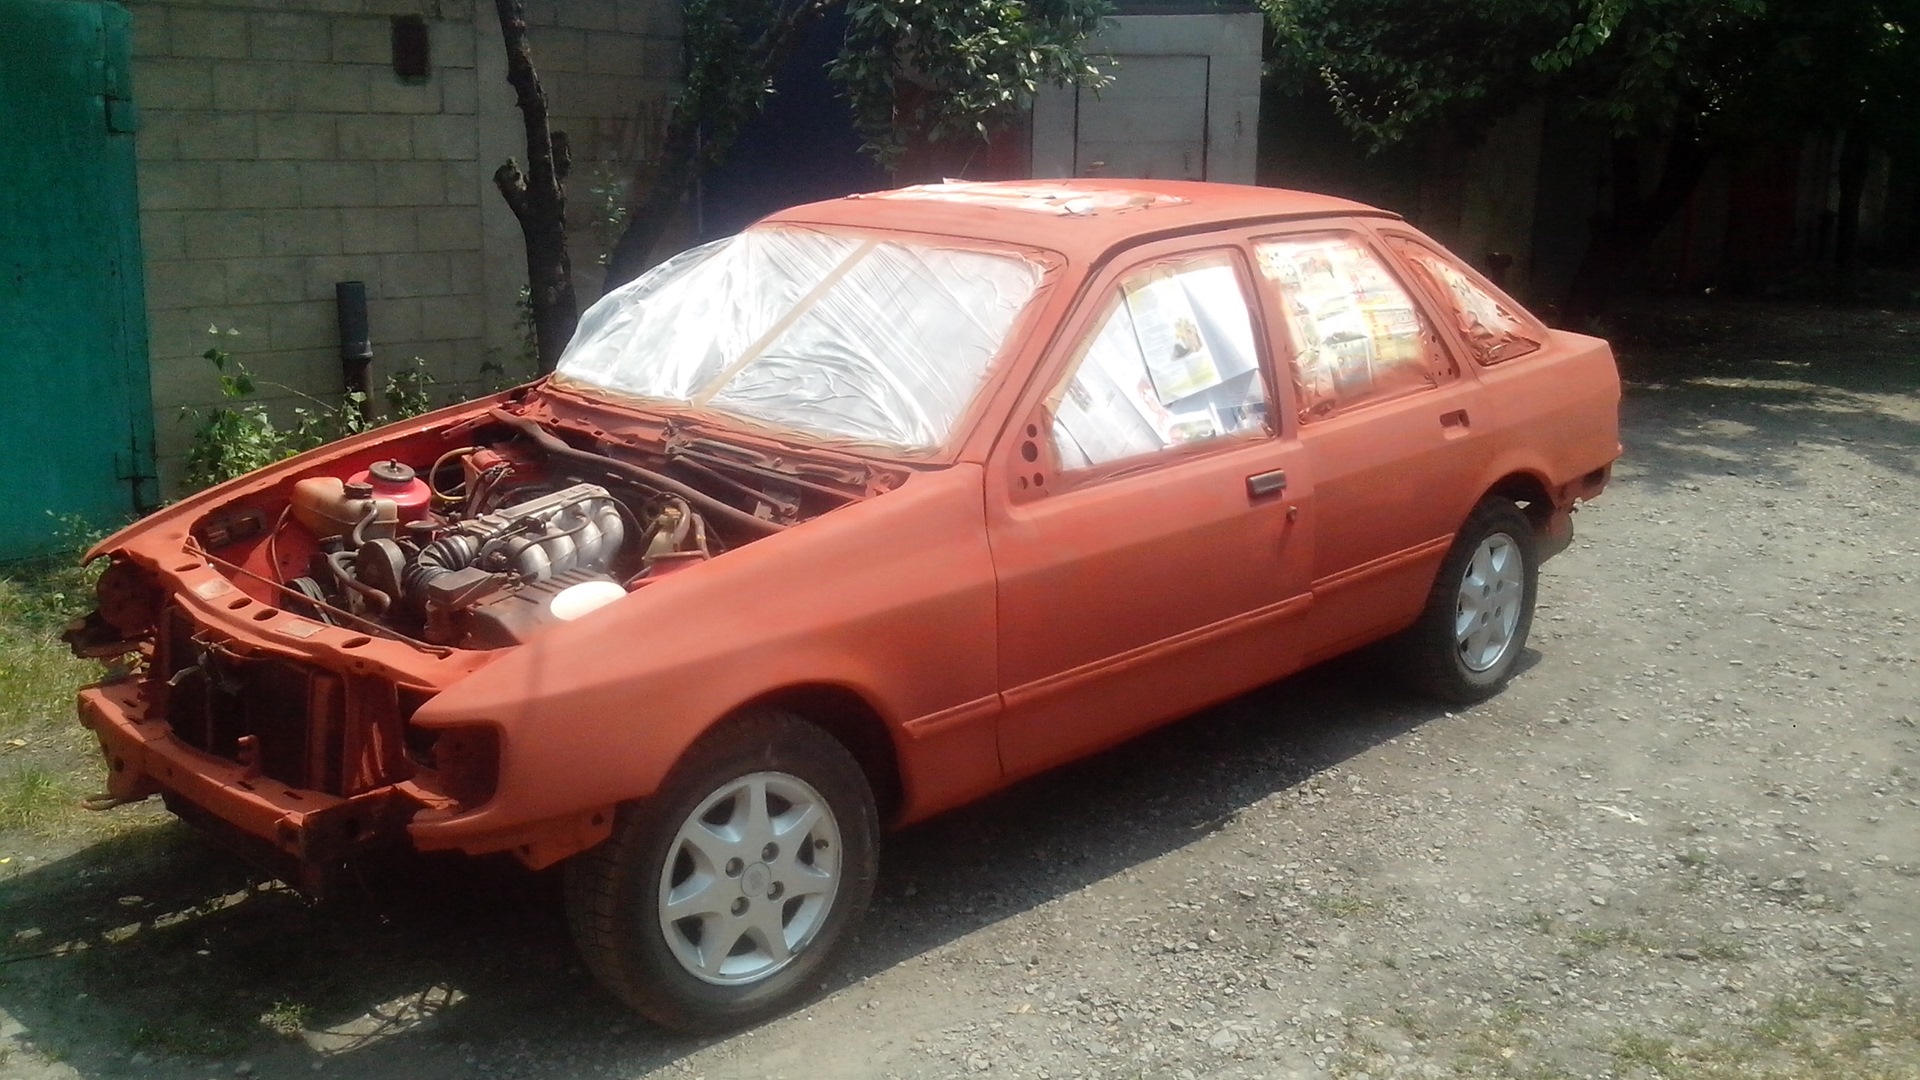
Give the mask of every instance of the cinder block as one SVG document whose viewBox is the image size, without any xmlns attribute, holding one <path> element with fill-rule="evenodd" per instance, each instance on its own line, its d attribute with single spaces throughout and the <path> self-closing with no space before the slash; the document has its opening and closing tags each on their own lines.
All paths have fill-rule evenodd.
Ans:
<svg viewBox="0 0 1920 1080">
<path fill-rule="evenodd" d="M 421 338 L 429 340 L 457 340 L 473 337 L 476 328 L 483 324 L 482 298 L 474 294 L 457 295 L 422 298 L 419 302 L 421 309 Z"/>
<path fill-rule="evenodd" d="M 189 258 L 210 259 L 255 256 L 262 254 L 263 221 L 258 211 L 210 210 L 191 213 L 187 216 L 184 239 L 185 253 Z"/>
<path fill-rule="evenodd" d="M 128 5 L 132 18 L 132 51 L 136 60 L 166 55 L 169 47 L 167 9 L 159 4 Z"/>
<path fill-rule="evenodd" d="M 342 281 L 365 281 L 370 298 L 378 298 L 377 257 L 364 255 L 350 255 L 313 257 L 303 260 L 304 271 L 303 294 L 309 300 L 322 299 L 331 300 L 335 295 L 335 283 Z"/>
<path fill-rule="evenodd" d="M 338 63 L 391 65 L 392 53 L 392 34 L 390 18 L 382 16 L 344 17 L 333 20 L 331 59 Z"/>
<path fill-rule="evenodd" d="M 152 109 L 143 113 L 139 129 L 135 137 L 135 151 L 137 160 L 142 163 L 179 160 L 179 132 L 186 114 L 167 110 Z"/>
<path fill-rule="evenodd" d="M 541 29 L 530 31 L 530 47 L 534 64 L 544 80 L 551 74 L 586 70 L 588 50 L 588 33 L 582 30 L 567 28 Z"/>
<path fill-rule="evenodd" d="M 477 112 L 477 85 L 475 71 L 454 69 L 442 71 L 436 78 L 441 90 L 441 111 L 446 114 L 461 115 L 470 115 Z"/>
<path fill-rule="evenodd" d="M 220 109 L 230 111 L 286 111 L 294 108 L 294 88 L 311 73 L 325 70 L 323 65 L 270 63 L 234 63 L 221 65 L 218 76 L 214 81 L 213 103 Z"/>
<path fill-rule="evenodd" d="M 369 301 L 370 330 L 376 353 L 384 355 L 389 351 L 391 342 L 412 342 L 421 336 L 422 315 L 420 298 L 398 297 Z"/>
<path fill-rule="evenodd" d="M 448 258 L 444 253 L 400 253 L 381 256 L 379 274 L 383 295 L 390 297 L 445 295 L 452 291 Z"/>
<path fill-rule="evenodd" d="M 332 21 L 321 15 L 274 12 L 255 12 L 250 17 L 250 55 L 257 59 L 323 62 L 331 58 Z"/>
<path fill-rule="evenodd" d="M 446 204 L 452 206 L 476 206 L 483 194 L 488 198 L 500 198 L 492 178 L 499 164 L 481 163 L 471 167 L 458 163 L 451 163 L 445 166 L 445 184 L 444 199 Z"/>
<path fill-rule="evenodd" d="M 560 25 L 560 7 L 571 0 L 527 0 L 525 20 L 530 27 Z"/>
<path fill-rule="evenodd" d="M 678 37 L 657 37 L 646 38 L 640 72 L 652 79 L 678 80 L 681 74 L 682 62 L 682 49 Z"/>
<path fill-rule="evenodd" d="M 214 104 L 212 66 L 209 62 L 155 58 L 135 61 L 133 75 L 135 96 L 145 109 L 207 109 Z"/>
<path fill-rule="evenodd" d="M 586 70 L 590 73 L 620 76 L 631 76 L 648 74 L 642 69 L 647 39 L 633 35 L 609 32 L 588 34 Z"/>
<path fill-rule="evenodd" d="M 413 157 L 411 127 L 406 117 L 382 115 L 340 116 L 337 121 L 339 157 L 345 160 L 405 160 Z"/>
<path fill-rule="evenodd" d="M 145 269 L 145 284 L 148 307 L 153 310 L 198 307 L 213 307 L 225 305 L 228 299 L 224 262 L 219 260 L 149 260 Z"/>
<path fill-rule="evenodd" d="M 376 79 L 391 78 L 390 69 L 368 65 L 330 64 L 301 64 L 289 73 L 291 107 L 297 110 L 315 112 L 359 113 L 370 109 L 370 88 Z"/>
<path fill-rule="evenodd" d="M 376 202 L 374 166 L 370 163 L 315 162 L 299 164 L 299 205 L 310 207 L 341 207 L 370 205 Z"/>
<path fill-rule="evenodd" d="M 305 296 L 305 259 L 291 257 L 257 257 L 227 260 L 227 288 L 229 304 L 268 304 L 301 301 Z"/>
<path fill-rule="evenodd" d="M 292 11 L 337 14 L 359 14 L 364 12 L 368 6 L 366 0 L 279 0 L 280 5 Z"/>
<path fill-rule="evenodd" d="M 139 178 L 139 197 L 142 210 L 187 209 L 206 209 L 220 206 L 219 166 L 211 163 L 153 162 L 143 166 Z"/>
<path fill-rule="evenodd" d="M 473 160 L 475 156 L 475 121 L 473 117 L 461 115 L 421 116 L 412 118 L 414 155 L 420 159 L 459 160 Z"/>
<path fill-rule="evenodd" d="M 560 25 L 589 30 L 618 31 L 617 7 L 613 0 L 562 0 L 557 5 Z"/>
<path fill-rule="evenodd" d="M 324 160 L 338 156 L 334 116 L 325 114 L 297 113 L 267 113 L 256 116 L 258 156 L 264 160 Z"/>
<path fill-rule="evenodd" d="M 438 72 L 426 82 L 412 83 L 400 81 L 389 69 L 369 76 L 367 86 L 369 109 L 377 113 L 406 114 L 430 114 L 439 112 L 443 106 L 441 84 L 449 75 Z M 458 77 L 467 73 L 461 72 L 452 76 Z"/>
<path fill-rule="evenodd" d="M 418 210 L 418 251 L 451 251 L 478 250 L 481 246 L 480 214 L 476 207 L 451 207 Z"/>
<path fill-rule="evenodd" d="M 402 162 L 378 164 L 375 185 L 377 203 L 383 206 L 426 206 L 439 205 L 445 202 L 445 166 L 436 162 Z"/>
<path fill-rule="evenodd" d="M 313 209 L 289 209 L 262 212 L 262 254 L 308 256 L 337 254 L 342 251 L 341 211 L 329 208 Z"/>
<path fill-rule="evenodd" d="M 449 253 L 449 266 L 452 294 L 470 294 L 475 296 L 477 302 L 484 302 L 485 276 L 486 264 L 483 251 L 476 249 Z M 472 334 L 481 332 L 481 326 L 477 321 L 465 331 Z"/>
<path fill-rule="evenodd" d="M 450 17 L 430 24 L 431 59 L 435 69 L 457 68 L 462 69 L 475 67 L 476 58 L 476 26 L 473 20 L 453 21 Z M 494 33 L 488 36 L 487 41 L 496 49 L 503 48 L 498 35 L 496 21 Z"/>
<path fill-rule="evenodd" d="M 271 348 L 276 351 L 338 347 L 338 329 L 337 312 L 333 304 L 322 301 L 302 301 L 291 303 L 270 305 L 256 310 L 265 312 L 269 323 Z"/>
<path fill-rule="evenodd" d="M 140 215 L 141 247 L 148 259 L 168 260 L 185 258 L 185 232 L 189 211 L 171 210 L 145 210 Z"/>
<path fill-rule="evenodd" d="M 406 252 L 416 250 L 418 245 L 416 222 L 417 211 L 409 208 L 395 209 L 380 209 L 354 207 L 341 211 L 342 252 L 348 254 Z"/>
<path fill-rule="evenodd" d="M 178 158 L 185 160 L 247 160 L 257 157 L 254 115 L 249 113 L 190 113 L 180 115 L 180 126 L 177 134 Z"/>
<path fill-rule="evenodd" d="M 169 50 L 175 57 L 242 58 L 247 57 L 247 15 L 242 12 L 212 9 L 199 9 L 177 6 L 169 13 Z"/>
<path fill-rule="evenodd" d="M 301 205 L 300 166 L 290 162 L 230 162 L 220 166 L 221 206 L 232 209 L 291 207 Z"/>
</svg>

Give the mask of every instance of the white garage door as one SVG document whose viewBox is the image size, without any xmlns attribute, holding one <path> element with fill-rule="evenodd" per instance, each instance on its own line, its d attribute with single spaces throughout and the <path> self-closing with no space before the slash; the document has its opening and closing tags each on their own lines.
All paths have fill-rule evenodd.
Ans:
<svg viewBox="0 0 1920 1080">
<path fill-rule="evenodd" d="M 1074 175 L 1199 180 L 1206 178 L 1209 59 L 1206 55 L 1118 55 L 1102 66 L 1114 76 L 1114 82 L 1097 93 L 1083 89 L 1077 93 Z"/>
</svg>

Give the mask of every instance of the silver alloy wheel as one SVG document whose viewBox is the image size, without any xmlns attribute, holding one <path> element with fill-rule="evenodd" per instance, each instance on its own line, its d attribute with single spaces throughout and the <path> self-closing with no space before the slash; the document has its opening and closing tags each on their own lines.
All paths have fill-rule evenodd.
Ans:
<svg viewBox="0 0 1920 1080">
<path fill-rule="evenodd" d="M 659 887 L 658 918 L 669 949 L 688 973 L 710 984 L 737 985 L 760 981 L 785 967 L 820 931 L 834 902 L 840 881 L 842 841 L 832 809 L 814 787 L 786 772 L 758 772 L 729 781 L 704 799 L 686 819 L 668 848 Z"/>
<path fill-rule="evenodd" d="M 1525 570 L 1521 548 L 1509 535 L 1496 532 L 1483 539 L 1468 563 L 1459 587 L 1455 621 L 1455 639 L 1461 661 L 1471 672 L 1486 672 L 1500 663 L 1513 646 L 1525 595 Z"/>
</svg>

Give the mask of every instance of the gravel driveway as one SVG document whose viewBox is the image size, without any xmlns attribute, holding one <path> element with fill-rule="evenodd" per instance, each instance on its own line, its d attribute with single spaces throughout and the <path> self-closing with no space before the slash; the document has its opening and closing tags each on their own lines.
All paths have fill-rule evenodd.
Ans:
<svg viewBox="0 0 1920 1080">
<path fill-rule="evenodd" d="M 1628 452 L 1610 492 L 1578 516 L 1579 540 L 1546 571 L 1526 671 L 1493 702 L 1453 713 L 1408 702 L 1361 660 L 1334 663 L 892 839 L 873 913 L 851 963 L 811 1008 L 726 1040 L 675 1040 L 626 1017 L 573 962 L 552 879 L 498 864 L 429 863 L 370 869 L 352 895 L 315 909 L 157 817 L 93 844 L 0 837 L 0 911 L 0 1076 L 675 1077 L 1920 1077 L 1920 753 L 1920 316 L 1715 303 L 1638 311 L 1622 338 Z"/>
</svg>

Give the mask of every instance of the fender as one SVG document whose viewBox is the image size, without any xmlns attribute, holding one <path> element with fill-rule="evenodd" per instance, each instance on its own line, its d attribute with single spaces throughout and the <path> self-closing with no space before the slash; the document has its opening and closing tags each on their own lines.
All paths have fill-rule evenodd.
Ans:
<svg viewBox="0 0 1920 1080">
<path fill-rule="evenodd" d="M 900 754 L 910 808 L 949 802 L 999 780 L 990 719 L 998 711 L 994 576 L 985 538 L 981 467 L 961 465 L 915 474 L 899 488 L 645 585 L 623 601 L 552 631 L 500 658 L 422 706 L 411 723 L 429 731 L 488 724 L 500 733 L 498 795 L 469 813 L 423 816 L 410 829 L 419 848 L 496 849 L 534 823 L 559 820 L 653 793 L 694 740 L 744 704 L 795 684 L 835 685 L 856 693 L 882 717 L 898 746 L 938 740 L 939 752 Z M 929 649 L 930 627 L 960 648 Z M 762 597 L 782 595 L 782 607 L 769 610 Z M 939 761 L 939 774 L 917 764 Z"/>
</svg>

